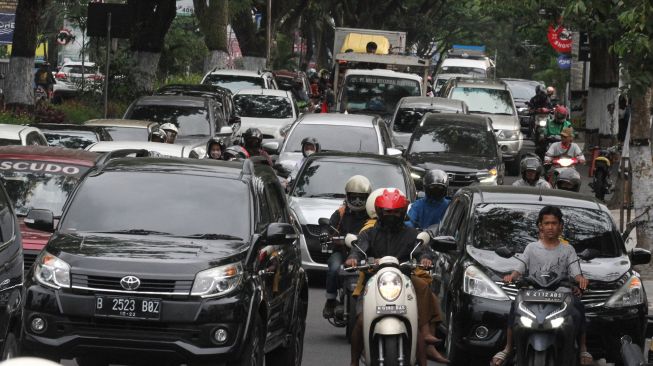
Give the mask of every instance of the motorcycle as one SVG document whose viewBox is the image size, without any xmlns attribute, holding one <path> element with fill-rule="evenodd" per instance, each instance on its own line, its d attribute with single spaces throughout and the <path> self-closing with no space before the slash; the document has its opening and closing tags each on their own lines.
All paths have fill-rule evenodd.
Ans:
<svg viewBox="0 0 653 366">
<path fill-rule="evenodd" d="M 356 310 L 356 298 L 352 295 L 356 288 L 358 279 L 358 274 L 347 271 L 341 266 L 338 274 L 339 284 L 336 299 L 338 303 L 335 307 L 333 317 L 326 319 L 330 324 L 336 327 L 340 328 L 344 327 L 348 341 L 351 339 L 351 333 L 355 324 Z M 330 236 L 326 230 L 323 230 L 323 235 L 320 236 L 321 251 L 324 253 L 332 254 L 336 246 L 341 243 L 344 244 L 344 237 L 340 236 Z M 330 226 L 329 219 L 325 218 L 320 218 L 317 223 L 323 228 L 330 228 L 336 232 L 338 231 Z"/>
<path fill-rule="evenodd" d="M 417 307 L 416 296 L 411 284 L 410 274 L 419 267 L 415 261 L 400 263 L 396 257 L 386 256 L 376 261 L 365 254 L 356 243 L 357 239 L 356 235 L 348 234 L 345 239 L 346 246 L 358 249 L 365 257 L 365 264 L 347 268 L 346 271 L 363 271 L 374 270 L 375 274 L 370 278 L 362 295 L 364 303 L 363 314 L 364 354 L 367 365 L 382 365 L 386 366 L 399 365 L 415 365 L 416 361 L 417 331 Z M 415 246 L 410 254 L 411 259 L 416 249 L 430 241 L 430 235 L 424 232 L 419 234 Z"/>
<path fill-rule="evenodd" d="M 534 140 L 537 146 L 539 141 L 545 137 L 545 133 L 548 119 L 553 110 L 547 108 L 539 108 L 530 110 L 531 118 L 531 124 L 530 128 L 534 135 Z"/>
<path fill-rule="evenodd" d="M 602 201 L 605 199 L 605 195 L 611 192 L 612 188 L 612 183 L 610 177 L 610 169 L 612 160 L 612 156 L 616 153 L 615 148 L 601 149 L 599 147 L 595 147 L 591 150 L 598 150 L 598 154 L 593 161 L 593 181 L 589 184 L 597 199 Z"/>
<path fill-rule="evenodd" d="M 571 158 L 562 156 L 554 158 L 551 163 L 545 165 L 547 180 L 554 188 L 556 185 L 557 178 L 563 170 L 571 169 L 576 171 L 575 166 L 579 162 L 577 158 Z M 579 178 L 580 180 L 580 175 L 576 172 Z"/>
<path fill-rule="evenodd" d="M 571 310 L 573 306 L 573 293 L 569 291 L 560 291 L 561 287 L 571 288 L 572 284 L 569 280 L 562 278 L 551 272 L 543 272 L 538 275 L 520 278 L 515 284 L 519 290 L 515 299 L 515 322 L 513 326 L 513 337 L 516 349 L 515 356 L 515 365 L 548 366 L 576 366 L 580 355 L 576 340 L 578 335 L 574 326 Z M 590 261 L 598 256 L 597 250 L 587 249 L 578 254 L 579 260 Z M 495 250 L 496 254 L 504 258 L 509 258 L 513 257 L 521 261 L 508 247 L 500 247 Z"/>
</svg>

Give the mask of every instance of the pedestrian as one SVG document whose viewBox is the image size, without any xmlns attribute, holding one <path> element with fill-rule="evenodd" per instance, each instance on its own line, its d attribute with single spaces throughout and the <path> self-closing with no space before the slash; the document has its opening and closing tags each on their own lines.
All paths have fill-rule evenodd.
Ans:
<svg viewBox="0 0 653 366">
<path fill-rule="evenodd" d="M 619 98 L 618 123 L 618 139 L 619 143 L 623 144 L 625 139 L 626 133 L 628 128 L 628 124 L 630 119 L 630 107 L 628 97 L 622 94 Z"/>
</svg>

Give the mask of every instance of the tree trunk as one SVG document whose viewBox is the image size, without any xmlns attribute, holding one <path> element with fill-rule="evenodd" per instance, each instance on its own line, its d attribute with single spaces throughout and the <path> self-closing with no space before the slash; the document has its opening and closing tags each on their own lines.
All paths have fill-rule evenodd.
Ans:
<svg viewBox="0 0 653 366">
<path fill-rule="evenodd" d="M 243 64 L 243 68 L 246 70 L 257 71 L 266 69 L 266 59 L 267 58 L 263 57 L 243 56 L 242 59 Z"/>
<path fill-rule="evenodd" d="M 176 4 L 175 0 L 129 0 L 128 3 L 134 17 L 134 23 L 132 28 L 131 49 L 133 53 L 132 58 L 134 66 L 133 71 L 133 78 L 137 92 L 149 93 L 153 89 L 160 56 L 164 43 L 165 36 L 172 22 L 176 15 Z"/>
<path fill-rule="evenodd" d="M 265 59 L 266 55 L 265 28 L 262 26 L 262 32 L 257 31 L 256 26 L 252 18 L 250 11 L 246 10 L 233 14 L 231 24 L 239 44 L 243 58 L 243 62 L 246 64 L 250 61 L 244 60 L 248 57 L 262 58 Z"/>
<path fill-rule="evenodd" d="M 41 11 L 49 4 L 50 0 L 20 0 L 17 5 L 15 19 L 15 25 L 12 50 L 11 56 L 5 82 L 6 104 L 11 108 L 30 107 L 34 105 L 34 99 L 32 86 L 34 77 L 33 73 L 35 52 L 37 43 L 37 36 Z"/>
<path fill-rule="evenodd" d="M 228 57 L 228 43 L 227 36 L 228 12 L 229 0 L 208 0 L 194 0 L 195 13 L 199 21 L 201 31 L 204 35 L 204 40 L 209 52 L 205 58 L 204 65 L 204 73 L 208 72 L 216 67 L 223 68 L 227 67 Z"/>
<path fill-rule="evenodd" d="M 600 137 L 612 139 L 617 132 L 618 110 L 617 106 L 619 81 L 618 62 L 617 57 L 608 51 L 611 44 L 610 40 L 602 37 L 590 37 L 590 49 L 592 57 L 590 67 L 590 76 L 586 122 L 587 129 L 598 132 Z"/>
</svg>

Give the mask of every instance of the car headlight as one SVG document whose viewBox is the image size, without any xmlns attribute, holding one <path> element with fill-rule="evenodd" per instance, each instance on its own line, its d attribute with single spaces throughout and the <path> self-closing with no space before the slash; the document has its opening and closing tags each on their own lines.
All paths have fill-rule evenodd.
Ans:
<svg viewBox="0 0 653 366">
<path fill-rule="evenodd" d="M 495 183 L 497 179 L 498 172 L 496 168 L 492 168 L 487 171 L 477 173 L 477 177 L 480 183 L 487 184 Z"/>
<path fill-rule="evenodd" d="M 489 277 L 476 267 L 471 265 L 465 269 L 463 287 L 463 291 L 468 294 L 475 296 L 493 300 L 508 301 L 510 300 L 503 290 L 496 285 Z"/>
<path fill-rule="evenodd" d="M 643 304 L 644 298 L 641 280 L 637 276 L 632 276 L 620 289 L 613 294 L 605 304 L 606 307 L 612 307 L 610 308 L 633 306 Z"/>
<path fill-rule="evenodd" d="M 401 294 L 403 283 L 401 276 L 396 273 L 392 272 L 386 272 L 381 275 L 377 281 L 377 285 L 379 292 L 384 299 L 390 302 L 395 301 L 399 296 Z"/>
<path fill-rule="evenodd" d="M 517 140 L 519 139 L 520 131 L 518 130 L 498 130 L 496 134 L 497 138 L 500 140 Z"/>
<path fill-rule="evenodd" d="M 196 275 L 191 292 L 191 296 L 211 297 L 225 295 L 237 287 L 240 283 L 243 272 L 241 262 L 231 264 L 217 267 L 202 271 Z"/>
<path fill-rule="evenodd" d="M 35 263 L 34 270 L 34 277 L 36 281 L 45 286 L 57 289 L 64 288 L 70 288 L 70 266 L 64 261 L 44 250 L 39 256 Z"/>
</svg>

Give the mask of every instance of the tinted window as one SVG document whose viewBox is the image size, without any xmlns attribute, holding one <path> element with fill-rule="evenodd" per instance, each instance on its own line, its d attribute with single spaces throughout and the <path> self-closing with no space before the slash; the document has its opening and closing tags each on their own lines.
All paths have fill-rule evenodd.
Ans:
<svg viewBox="0 0 653 366">
<path fill-rule="evenodd" d="M 524 82 L 510 81 L 506 81 L 506 83 L 510 89 L 514 99 L 530 100 L 535 94 L 535 87 L 540 84 L 536 82 Z"/>
<path fill-rule="evenodd" d="M 218 180 L 214 177 L 174 174 L 105 172 L 97 176 L 89 177 L 84 182 L 73 200 L 62 225 L 63 231 L 104 232 L 137 229 L 151 230 L 168 233 L 173 235 L 214 234 L 222 234 L 245 238 L 249 237 L 249 213 L 250 201 L 247 185 L 241 181 L 225 179 Z M 147 187 L 147 189 L 134 189 L 134 187 Z"/>
<path fill-rule="evenodd" d="M 512 99 L 509 90 L 492 89 L 469 87 L 455 87 L 452 92 L 450 98 L 465 101 L 469 107 L 469 113 L 514 115 L 514 110 L 512 104 Z"/>
<path fill-rule="evenodd" d="M 463 155 L 486 156 L 496 156 L 496 141 L 492 138 L 492 133 L 482 126 L 473 126 L 468 123 L 464 123 L 453 121 L 438 121 L 436 125 L 416 131 L 411 138 L 411 144 L 409 148 L 409 153 L 446 153 Z"/>
<path fill-rule="evenodd" d="M 348 77 L 345 82 L 340 112 L 369 112 L 383 114 L 392 114 L 401 98 L 411 96 L 420 96 L 420 85 L 416 80 L 368 75 L 354 75 Z"/>
<path fill-rule="evenodd" d="M 327 150 L 349 152 L 361 152 L 378 153 L 379 148 L 376 131 L 370 127 L 359 127 L 328 125 L 319 125 L 299 124 L 292 132 L 288 139 L 284 152 L 301 152 L 301 141 L 306 137 L 315 137 L 320 143 L 322 151 Z"/>
<path fill-rule="evenodd" d="M 293 190 L 292 195 L 300 197 L 330 197 L 345 198 L 345 193 L 344 188 L 348 179 L 355 175 L 362 175 L 366 177 L 370 180 L 373 189 L 384 187 L 393 187 L 401 189 L 403 192 L 407 192 L 403 171 L 399 165 L 395 165 L 374 163 L 346 163 L 338 160 L 334 161 L 323 160 L 319 159 L 311 162 L 309 166 L 302 171 Z"/>
<path fill-rule="evenodd" d="M 235 93 L 242 89 L 255 88 L 264 88 L 263 78 L 259 77 L 253 77 L 234 75 L 223 75 L 209 74 L 204 81 L 204 84 L 209 84 L 226 88 Z"/>
<path fill-rule="evenodd" d="M 47 132 L 43 131 L 49 146 L 57 146 L 74 149 L 83 149 L 91 144 L 99 141 L 97 136 L 94 132 L 78 131 L 49 131 Z"/>
<path fill-rule="evenodd" d="M 251 95 L 243 94 L 234 96 L 233 99 L 237 115 L 241 117 L 266 118 L 291 118 L 293 117 L 291 101 L 284 97 L 265 95 Z"/>
<path fill-rule="evenodd" d="M 481 204 L 476 207 L 474 223 L 474 237 L 472 245 L 480 249 L 493 250 L 504 245 L 518 253 L 522 252 L 529 243 L 537 240 L 538 236 L 537 219 L 539 210 L 543 207 L 539 205 L 505 204 Z M 619 237 L 608 214 L 600 210 L 568 207 L 560 207 L 563 213 L 564 229 L 561 237 L 567 241 L 579 252 L 588 248 L 598 249 L 603 257 L 613 257 L 621 255 L 622 250 Z"/>
<path fill-rule="evenodd" d="M 204 136 L 211 135 L 208 112 L 207 108 L 167 105 L 169 106 L 159 105 L 145 105 L 141 106 L 134 106 L 129 117 L 130 119 L 143 120 L 159 122 L 160 124 L 167 123 L 172 123 L 179 128 L 178 137 L 199 135 Z"/>
<path fill-rule="evenodd" d="M 148 141 L 149 137 L 149 133 L 147 128 L 127 127 L 105 127 L 113 141 Z"/>
<path fill-rule="evenodd" d="M 412 133 L 423 117 L 428 112 L 436 112 L 456 113 L 460 110 L 455 109 L 436 107 L 431 108 L 400 108 L 397 112 L 393 126 L 393 131 L 399 132 Z"/>
<path fill-rule="evenodd" d="M 17 139 L 16 140 L 12 139 L 8 139 L 0 138 L 0 146 L 5 146 L 22 145 L 22 144 L 21 140 Z"/>
<path fill-rule="evenodd" d="M 60 216 L 64 203 L 77 184 L 81 175 L 90 168 L 82 166 L 60 163 L 32 161 L 5 160 L 0 162 L 0 173 L 4 179 L 6 191 L 14 204 L 17 215 L 26 215 L 31 208 L 51 210 L 55 216 Z"/>
</svg>

